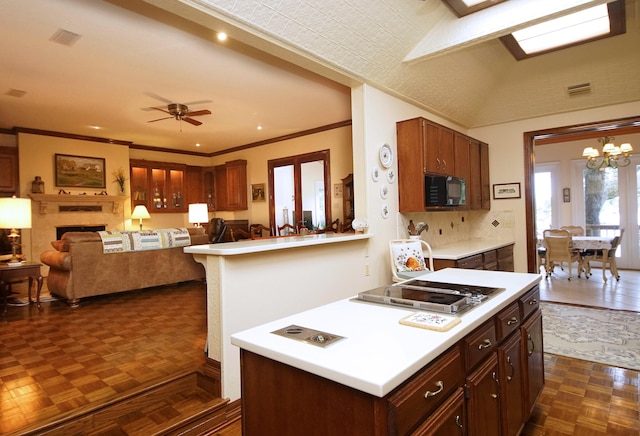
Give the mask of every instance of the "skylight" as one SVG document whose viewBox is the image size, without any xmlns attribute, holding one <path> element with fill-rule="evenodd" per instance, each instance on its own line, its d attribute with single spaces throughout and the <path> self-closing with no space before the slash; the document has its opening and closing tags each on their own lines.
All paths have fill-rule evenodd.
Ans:
<svg viewBox="0 0 640 436">
<path fill-rule="evenodd" d="M 610 33 L 610 23 L 607 5 L 603 4 L 579 12 L 539 24 L 514 32 L 513 36 L 526 54 L 535 53 L 575 43 Z"/>
</svg>

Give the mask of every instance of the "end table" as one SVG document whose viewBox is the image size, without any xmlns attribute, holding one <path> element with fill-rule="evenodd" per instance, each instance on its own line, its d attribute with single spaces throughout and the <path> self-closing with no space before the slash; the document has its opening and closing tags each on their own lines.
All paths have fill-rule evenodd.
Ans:
<svg viewBox="0 0 640 436">
<path fill-rule="evenodd" d="M 37 262 L 25 262 L 17 266 L 9 266 L 6 264 L 0 264 L 0 293 L 2 296 L 3 312 L 7 312 L 7 301 L 8 285 L 11 280 L 28 277 L 29 279 L 29 291 L 28 296 L 29 304 L 35 303 L 32 299 L 32 286 L 34 279 L 37 283 L 37 289 L 35 302 L 39 310 L 43 310 L 40 303 L 40 295 L 43 282 L 43 278 L 40 270 L 41 264 Z"/>
</svg>

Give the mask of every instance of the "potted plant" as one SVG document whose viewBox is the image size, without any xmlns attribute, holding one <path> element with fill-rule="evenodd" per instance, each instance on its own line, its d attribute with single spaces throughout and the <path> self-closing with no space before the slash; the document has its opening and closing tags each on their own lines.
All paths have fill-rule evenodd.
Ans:
<svg viewBox="0 0 640 436">
<path fill-rule="evenodd" d="M 128 180 L 126 179 L 124 171 L 122 167 L 115 171 L 113 171 L 112 175 L 114 176 L 114 180 L 118 185 L 119 189 L 118 194 L 121 195 L 125 195 L 125 182 Z"/>
</svg>

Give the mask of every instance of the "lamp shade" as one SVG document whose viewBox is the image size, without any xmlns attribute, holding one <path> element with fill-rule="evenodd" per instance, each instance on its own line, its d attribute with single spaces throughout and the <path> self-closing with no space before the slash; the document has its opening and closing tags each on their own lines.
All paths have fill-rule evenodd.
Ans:
<svg viewBox="0 0 640 436">
<path fill-rule="evenodd" d="M 0 198 L 0 228 L 11 229 L 20 229 L 31 228 L 32 224 L 31 217 L 31 200 L 27 198 L 19 198 L 13 197 L 11 198 Z"/>
<path fill-rule="evenodd" d="M 148 211 L 144 205 L 136 205 L 134 209 L 131 216 L 132 219 L 149 219 L 150 215 Z"/>
<path fill-rule="evenodd" d="M 199 203 L 195 204 L 189 204 L 188 221 L 189 223 L 193 223 L 197 224 L 202 223 L 206 223 L 208 220 L 208 211 L 207 204 L 203 203 Z"/>
</svg>

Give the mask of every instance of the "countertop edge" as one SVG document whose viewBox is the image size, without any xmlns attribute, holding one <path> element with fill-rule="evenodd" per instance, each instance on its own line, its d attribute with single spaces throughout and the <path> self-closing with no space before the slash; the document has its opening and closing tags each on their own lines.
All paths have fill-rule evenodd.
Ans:
<svg viewBox="0 0 640 436">
<path fill-rule="evenodd" d="M 487 240 L 471 240 L 435 247 L 431 246 L 434 259 L 451 260 L 459 260 L 491 250 L 502 248 L 511 245 L 516 244 L 514 240 L 495 241 Z"/>
<path fill-rule="evenodd" d="M 364 240 L 372 238 L 375 235 L 371 233 L 357 234 L 349 233 L 351 234 L 328 234 L 284 237 L 247 240 L 215 244 L 192 245 L 184 248 L 184 253 L 210 255 L 227 256 L 256 253 L 287 249 L 320 245 Z"/>
</svg>

